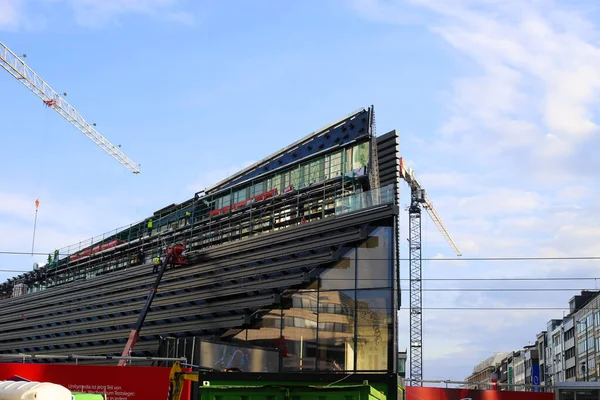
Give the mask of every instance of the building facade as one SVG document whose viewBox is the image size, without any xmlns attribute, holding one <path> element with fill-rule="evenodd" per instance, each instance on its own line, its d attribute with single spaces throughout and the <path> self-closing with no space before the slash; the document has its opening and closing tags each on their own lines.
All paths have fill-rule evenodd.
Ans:
<svg viewBox="0 0 600 400">
<path fill-rule="evenodd" d="M 501 368 L 503 362 L 507 357 L 509 353 L 503 352 L 494 355 L 484 360 L 474 367 L 472 374 L 469 377 L 465 378 L 465 382 L 468 382 L 470 387 L 475 388 L 480 388 L 485 389 L 489 388 L 491 384 L 499 382 L 502 379 Z"/>
<path fill-rule="evenodd" d="M 526 382 L 525 379 L 525 367 L 524 350 L 520 350 L 513 352 L 513 361 L 514 381 L 514 385 L 515 385 L 513 390 L 522 390 Z"/>
<path fill-rule="evenodd" d="M 549 321 L 547 325 L 547 329 L 545 334 L 546 346 L 546 352 L 544 364 L 544 369 L 542 369 L 542 374 L 545 370 L 544 385 L 547 386 L 552 386 L 557 382 L 564 382 L 564 372 L 563 365 L 564 361 L 563 334 L 563 320 L 554 319 Z"/>
<path fill-rule="evenodd" d="M 524 347 L 523 359 L 525 366 L 525 385 L 540 385 L 541 379 L 540 374 L 539 355 L 537 345 L 529 345 Z"/>
<path fill-rule="evenodd" d="M 600 291 L 583 290 L 580 294 L 573 296 L 569 302 L 569 313 L 561 319 L 553 319 L 547 322 L 546 330 L 540 332 L 536 337 L 535 345 L 526 346 L 521 350 L 514 352 L 503 360 L 496 372 L 500 383 L 506 382 L 509 388 L 518 389 L 520 384 L 545 387 L 553 387 L 560 383 L 577 382 L 596 382 L 600 380 L 600 370 L 597 366 L 600 361 Z"/>
<path fill-rule="evenodd" d="M 215 357 L 201 360 L 220 366 L 228 353 L 229 365 L 260 372 L 397 372 L 397 313 L 400 303 L 397 246 L 399 160 L 397 132 L 376 136 L 373 108 L 360 110 L 325 127 L 195 195 L 184 203 L 168 205 L 145 220 L 55 252 L 45 265 L 0 284 L 0 353 L 12 354 L 25 353 L 100 355 L 120 355 L 156 278 L 152 271 L 152 260 L 165 255 L 165 247 L 175 243 L 184 245 L 188 263 L 167 269 L 142 328 L 132 356 L 185 355 L 192 364 L 211 353 Z"/>
<path fill-rule="evenodd" d="M 538 370 L 539 384 L 543 386 L 546 386 L 547 376 L 546 362 L 547 352 L 547 331 L 543 331 L 536 335 L 536 349 L 539 359 L 539 372 Z M 535 373 L 532 374 L 535 376 Z"/>
</svg>

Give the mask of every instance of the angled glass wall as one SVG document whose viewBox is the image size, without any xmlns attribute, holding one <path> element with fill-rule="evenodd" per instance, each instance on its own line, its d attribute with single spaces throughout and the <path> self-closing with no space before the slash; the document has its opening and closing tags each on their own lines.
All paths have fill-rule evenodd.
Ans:
<svg viewBox="0 0 600 400">
<path fill-rule="evenodd" d="M 366 240 L 341 249 L 343 256 L 333 265 L 317 268 L 318 280 L 302 290 L 289 290 L 284 292 L 281 310 L 262 310 L 254 315 L 259 321 L 251 328 L 229 333 L 224 336 L 252 345 L 277 349 L 280 354 L 280 372 L 324 372 L 341 371 L 388 372 L 392 367 L 395 354 L 393 319 L 395 315 L 393 296 L 394 262 L 394 235 L 391 226 L 373 227 Z"/>
</svg>

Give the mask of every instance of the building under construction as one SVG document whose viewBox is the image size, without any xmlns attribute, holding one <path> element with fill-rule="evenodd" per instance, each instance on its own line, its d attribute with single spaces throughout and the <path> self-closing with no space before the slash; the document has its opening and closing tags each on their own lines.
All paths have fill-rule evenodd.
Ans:
<svg viewBox="0 0 600 400">
<path fill-rule="evenodd" d="M 185 355 L 191 363 L 213 367 L 234 367 L 253 372 L 303 371 L 309 372 L 336 371 L 396 372 L 398 331 L 396 317 L 399 304 L 397 241 L 399 163 L 397 132 L 376 135 L 373 107 L 358 111 L 315 132 L 179 204 L 169 205 L 142 221 L 60 250 L 45 264 L 0 284 L 0 354 L 34 353 L 45 354 L 120 355 L 154 283 L 153 262 L 174 244 L 184 245 L 185 263 L 167 268 L 146 318 L 132 356 Z"/>
</svg>

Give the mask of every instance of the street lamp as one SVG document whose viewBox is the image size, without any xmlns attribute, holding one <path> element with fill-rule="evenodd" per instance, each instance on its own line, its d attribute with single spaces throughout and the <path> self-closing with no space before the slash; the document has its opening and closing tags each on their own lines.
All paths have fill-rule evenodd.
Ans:
<svg viewBox="0 0 600 400">
<path fill-rule="evenodd" d="M 586 358 L 586 360 L 581 364 L 582 366 L 582 372 L 585 373 L 585 381 L 589 381 L 589 369 L 587 364 L 589 360 L 589 355 L 588 336 L 588 332 L 587 317 L 582 321 L 577 321 L 578 324 L 584 323 L 585 336 Z"/>
</svg>

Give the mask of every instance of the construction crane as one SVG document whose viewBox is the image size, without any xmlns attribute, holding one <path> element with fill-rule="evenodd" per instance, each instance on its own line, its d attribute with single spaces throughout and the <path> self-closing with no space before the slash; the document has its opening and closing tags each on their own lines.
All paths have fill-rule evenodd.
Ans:
<svg viewBox="0 0 600 400">
<path fill-rule="evenodd" d="M 137 175 L 140 171 L 139 165 L 135 163 L 116 146 L 111 143 L 105 138 L 90 124 L 61 96 L 57 93 L 19 57 L 0 41 L 0 66 L 29 89 L 42 100 L 45 106 L 52 108 L 69 122 L 73 125 L 98 146 L 133 173 Z"/>
<path fill-rule="evenodd" d="M 421 245 L 421 208 L 425 209 L 438 229 L 446 240 L 457 256 L 462 256 L 461 252 L 449 234 L 426 192 L 416 178 L 412 169 L 405 167 L 403 158 L 400 158 L 400 177 L 409 185 L 411 192 L 411 200 L 409 208 L 409 255 L 410 273 L 409 280 L 410 286 L 409 290 L 410 304 L 410 373 L 411 385 L 422 386 L 422 373 L 423 369 L 422 350 L 422 268 Z"/>
</svg>

